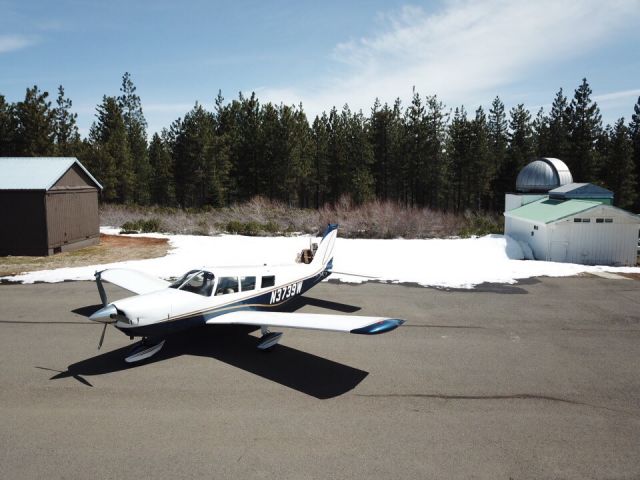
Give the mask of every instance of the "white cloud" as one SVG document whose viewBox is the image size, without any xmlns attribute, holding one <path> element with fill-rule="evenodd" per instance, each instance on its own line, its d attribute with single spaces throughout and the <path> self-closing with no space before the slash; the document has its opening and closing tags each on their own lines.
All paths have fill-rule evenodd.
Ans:
<svg viewBox="0 0 640 480">
<path fill-rule="evenodd" d="M 144 112 L 165 113 L 172 113 L 182 115 L 194 108 L 195 102 L 191 103 L 144 103 L 142 106 Z"/>
<path fill-rule="evenodd" d="M 421 93 L 436 94 L 450 104 L 462 103 L 471 104 L 484 101 L 487 95 L 493 96 L 500 86 L 512 84 L 532 73 L 547 69 L 553 74 L 552 69 L 568 59 L 588 54 L 590 50 L 604 43 L 620 29 L 636 24 L 640 18 L 640 1 L 636 0 L 583 0 L 562 3 L 556 0 L 524 1 L 496 0 L 445 0 L 439 10 L 429 10 L 413 6 L 407 6 L 392 14 L 383 15 L 384 32 L 376 35 L 339 44 L 334 48 L 332 70 L 313 85 L 305 87 L 265 88 L 260 95 L 263 100 L 290 103 L 302 101 L 309 114 L 316 114 L 334 105 L 339 107 L 346 102 L 354 109 L 369 109 L 375 96 L 391 103 L 399 94 L 406 102 L 414 85 Z"/>
<path fill-rule="evenodd" d="M 628 105 L 632 103 L 640 97 L 640 89 L 631 89 L 633 90 L 628 90 L 613 92 L 608 93 L 594 96 L 592 99 L 602 105 L 604 104 L 609 105 L 619 105 L 621 104 Z"/>
<path fill-rule="evenodd" d="M 15 51 L 20 49 L 25 48 L 35 43 L 35 39 L 21 35 L 12 35 L 9 34 L 5 35 L 0 35 L 0 54 Z"/>
</svg>

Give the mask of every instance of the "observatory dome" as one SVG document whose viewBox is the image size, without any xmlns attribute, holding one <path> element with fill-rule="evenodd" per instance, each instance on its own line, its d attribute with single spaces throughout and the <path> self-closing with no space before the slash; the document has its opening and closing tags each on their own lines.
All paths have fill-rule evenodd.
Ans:
<svg viewBox="0 0 640 480">
<path fill-rule="evenodd" d="M 523 193 L 532 192 L 545 192 L 573 182 L 572 176 L 566 164 L 560 160 L 555 158 L 539 158 L 525 166 L 520 172 L 517 177 L 516 184 L 516 190 Z"/>
</svg>

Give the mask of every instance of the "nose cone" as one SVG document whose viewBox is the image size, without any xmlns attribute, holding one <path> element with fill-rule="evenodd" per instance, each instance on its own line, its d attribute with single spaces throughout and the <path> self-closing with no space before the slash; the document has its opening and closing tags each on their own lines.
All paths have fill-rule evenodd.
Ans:
<svg viewBox="0 0 640 480">
<path fill-rule="evenodd" d="M 116 320 L 117 310 L 114 305 L 109 305 L 97 311 L 89 317 L 90 320 L 98 322 L 107 323 L 114 323 Z"/>
</svg>

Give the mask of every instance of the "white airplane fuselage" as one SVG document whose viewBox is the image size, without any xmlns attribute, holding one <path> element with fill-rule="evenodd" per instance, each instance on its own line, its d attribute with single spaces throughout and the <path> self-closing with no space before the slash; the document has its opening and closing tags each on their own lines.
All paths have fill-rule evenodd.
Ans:
<svg viewBox="0 0 640 480">
<path fill-rule="evenodd" d="M 210 274 L 214 277 L 209 294 L 199 294 L 174 285 L 159 290 L 114 301 L 95 315 L 103 311 L 115 320 L 114 326 L 127 335 L 134 337 L 164 336 L 168 334 L 205 324 L 207 320 L 226 313 L 245 310 L 268 311 L 276 311 L 290 300 L 304 293 L 331 274 L 332 262 L 325 264 L 305 264 L 277 267 L 246 267 L 219 269 L 202 269 L 196 271 Z M 235 291 L 221 291 L 222 282 L 232 283 L 235 278 Z"/>
</svg>

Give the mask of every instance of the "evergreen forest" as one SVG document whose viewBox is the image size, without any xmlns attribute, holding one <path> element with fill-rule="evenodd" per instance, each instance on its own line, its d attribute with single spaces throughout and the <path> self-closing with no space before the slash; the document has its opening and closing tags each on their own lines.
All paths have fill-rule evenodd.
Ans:
<svg viewBox="0 0 640 480">
<path fill-rule="evenodd" d="M 529 112 L 522 103 L 507 111 L 500 97 L 471 113 L 462 106 L 449 109 L 434 95 L 424 95 L 414 89 L 410 103 L 404 106 L 399 99 L 391 105 L 375 100 L 369 112 L 354 111 L 347 105 L 334 107 L 312 119 L 307 116 L 302 104 L 295 106 L 260 102 L 255 93 L 227 101 L 219 91 L 210 108 L 197 103 L 189 112 L 149 138 L 142 103 L 130 74 L 125 72 L 118 95 L 104 96 L 96 109 L 95 119 L 86 138 L 81 138 L 71 100 L 60 85 L 55 100 L 36 86 L 26 89 L 24 100 L 11 104 L 0 94 L 0 156 L 76 156 L 103 185 L 102 202 L 192 208 L 229 206 L 259 196 L 298 208 L 318 208 L 335 203 L 346 196 L 357 205 L 373 200 L 390 201 L 409 207 L 421 207 L 450 212 L 501 212 L 505 192 L 514 190 L 516 176 L 523 166 L 536 157 L 557 157 L 568 165 L 576 182 L 592 182 L 615 191 L 615 205 L 640 212 L 640 99 L 629 108 L 630 121 L 621 118 L 612 125 L 605 125 L 586 78 L 570 96 L 560 89 L 553 100 L 550 111 Z"/>
</svg>

